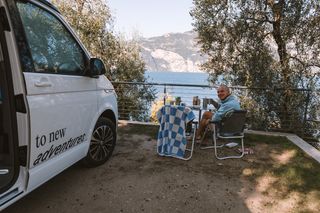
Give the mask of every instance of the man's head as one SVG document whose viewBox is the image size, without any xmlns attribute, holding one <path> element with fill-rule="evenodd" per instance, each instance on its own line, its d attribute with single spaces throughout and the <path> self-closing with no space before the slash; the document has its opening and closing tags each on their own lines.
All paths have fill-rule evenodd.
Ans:
<svg viewBox="0 0 320 213">
<path fill-rule="evenodd" d="M 230 90 L 226 85 L 222 84 L 218 87 L 217 92 L 218 96 L 220 100 L 224 100 L 226 98 L 230 95 Z"/>
</svg>

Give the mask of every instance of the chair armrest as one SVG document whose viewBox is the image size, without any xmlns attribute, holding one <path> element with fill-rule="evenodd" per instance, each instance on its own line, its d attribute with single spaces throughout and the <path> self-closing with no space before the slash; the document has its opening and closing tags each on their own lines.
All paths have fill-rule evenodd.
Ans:
<svg viewBox="0 0 320 213">
<path fill-rule="evenodd" d="M 211 98 L 209 102 L 211 104 L 217 109 L 221 108 L 220 107 L 220 104 L 213 99 Z"/>
</svg>

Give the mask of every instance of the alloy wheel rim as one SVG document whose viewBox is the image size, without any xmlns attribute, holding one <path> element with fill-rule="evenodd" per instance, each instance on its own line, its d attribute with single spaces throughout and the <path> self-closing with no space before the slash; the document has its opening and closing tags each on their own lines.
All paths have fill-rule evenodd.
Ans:
<svg viewBox="0 0 320 213">
<path fill-rule="evenodd" d="M 92 135 L 89 153 L 92 159 L 96 161 L 100 161 L 106 159 L 109 155 L 112 149 L 113 139 L 113 133 L 110 127 L 106 125 L 97 128 Z"/>
</svg>

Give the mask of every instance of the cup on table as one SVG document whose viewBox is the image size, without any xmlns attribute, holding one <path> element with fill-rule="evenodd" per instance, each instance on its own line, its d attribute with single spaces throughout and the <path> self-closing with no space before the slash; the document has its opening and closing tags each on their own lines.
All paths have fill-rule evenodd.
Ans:
<svg viewBox="0 0 320 213">
<path fill-rule="evenodd" d="M 207 109 L 208 104 L 208 100 L 210 99 L 207 98 L 203 98 L 203 109 Z"/>
<path fill-rule="evenodd" d="M 194 96 L 193 99 L 193 106 L 200 106 L 201 102 L 201 101 L 198 96 Z"/>
<path fill-rule="evenodd" d="M 197 105 L 200 106 L 201 105 L 201 101 L 198 97 L 197 102 L 196 106 Z"/>
<path fill-rule="evenodd" d="M 180 105 L 181 101 L 181 97 L 176 97 L 175 100 L 176 105 Z"/>
</svg>

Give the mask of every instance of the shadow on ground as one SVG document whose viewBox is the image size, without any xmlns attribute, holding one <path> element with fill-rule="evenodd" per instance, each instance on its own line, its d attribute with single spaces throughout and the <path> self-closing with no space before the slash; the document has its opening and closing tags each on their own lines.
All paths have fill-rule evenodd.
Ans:
<svg viewBox="0 0 320 213">
<path fill-rule="evenodd" d="M 302 154 L 299 150 L 292 146 L 270 143 L 266 141 L 258 142 L 258 138 L 248 138 L 248 144 L 256 152 L 252 155 L 247 155 L 242 159 L 219 161 L 214 158 L 212 150 L 202 150 L 196 149 L 194 155 L 189 162 L 171 158 L 159 157 L 156 153 L 156 144 L 157 126 L 126 125 L 122 124 L 119 128 L 118 142 L 112 158 L 105 164 L 97 168 L 88 169 L 79 164 L 70 168 L 8 208 L 3 212 L 7 213 L 16 212 L 32 213 L 43 212 L 170 212 L 272 212 L 277 209 L 283 212 L 289 212 L 301 210 L 310 212 L 319 209 L 319 186 L 310 187 L 310 178 L 305 179 L 304 170 L 300 171 L 299 163 L 302 158 L 306 159 L 303 168 L 312 171 L 320 168 L 313 161 Z M 298 182 L 293 177 L 298 174 Z M 287 168 L 288 164 L 294 170 Z M 289 178 L 288 182 L 283 178 Z"/>
</svg>

